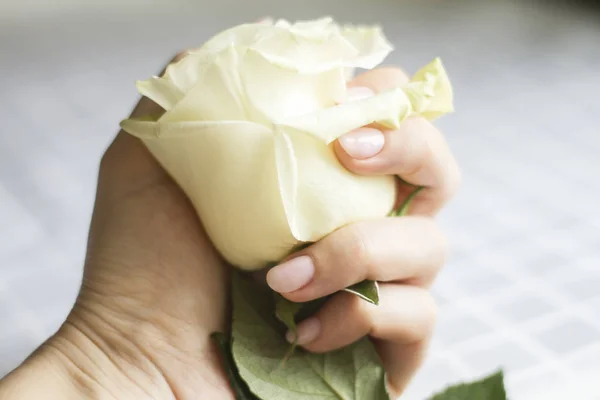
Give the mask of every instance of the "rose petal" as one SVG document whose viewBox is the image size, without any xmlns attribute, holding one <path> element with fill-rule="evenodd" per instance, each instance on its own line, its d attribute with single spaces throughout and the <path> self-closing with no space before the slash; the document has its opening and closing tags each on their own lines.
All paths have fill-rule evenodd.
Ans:
<svg viewBox="0 0 600 400">
<path fill-rule="evenodd" d="M 297 215 L 296 211 L 298 184 L 298 166 L 296 157 L 294 151 L 293 144 L 289 135 L 279 128 L 275 133 L 275 144 L 276 166 L 278 177 L 278 182 L 281 196 L 286 216 L 292 235 L 297 239 L 304 236 L 298 230 L 297 223 Z"/>
<path fill-rule="evenodd" d="M 391 176 L 361 176 L 348 171 L 339 162 L 331 146 L 325 145 L 321 140 L 290 128 L 280 127 L 280 136 L 285 139 L 278 142 L 277 167 L 280 172 L 279 181 L 287 217 L 295 238 L 304 242 L 316 241 L 343 225 L 361 220 L 386 216 L 395 204 L 395 178 Z"/>
<path fill-rule="evenodd" d="M 398 88 L 383 92 L 374 96 L 316 111 L 305 115 L 287 118 L 279 122 L 279 124 L 299 130 L 318 138 L 326 143 L 330 143 L 347 132 L 372 123 L 377 123 L 391 129 L 397 129 L 404 119 L 412 115 L 420 115 L 426 118 L 434 118 L 453 110 L 451 85 L 441 62 L 437 59 L 418 72 L 408 85 L 404 88 Z"/>
<path fill-rule="evenodd" d="M 303 74 L 315 74 L 345 65 L 344 60 L 352 59 L 358 55 L 358 51 L 337 32 L 325 32 L 318 38 L 296 34 L 288 29 L 274 28 L 278 30 L 263 37 L 248 48 L 258 52 L 270 62 L 278 66 L 296 71 Z"/>
<path fill-rule="evenodd" d="M 221 129 L 225 130 L 229 129 L 233 130 L 240 126 L 250 126 L 254 125 L 256 129 L 264 129 L 264 126 L 246 121 L 189 121 L 165 123 L 148 117 L 143 118 L 132 118 L 124 120 L 120 123 L 121 128 L 128 133 L 141 139 L 149 139 L 175 137 L 182 137 L 200 134 L 205 130 Z"/>
<path fill-rule="evenodd" d="M 281 260 L 297 242 L 290 230 L 281 198 L 276 166 L 273 132 L 261 125 L 244 122 L 226 124 L 212 123 L 203 125 L 192 134 L 173 132 L 182 125 L 175 124 L 168 128 L 161 128 L 171 134 L 158 138 L 144 136 L 144 142 L 155 157 L 181 187 L 190 199 L 215 247 L 231 264 L 246 269 L 256 269 L 264 267 L 266 263 Z"/>
<path fill-rule="evenodd" d="M 440 59 L 437 58 L 430 63 L 419 70 L 414 76 L 410 83 L 406 86 L 405 91 L 411 100 L 415 111 L 424 117 L 433 120 L 443 115 L 454 111 L 453 102 L 453 93 L 451 84 L 444 67 Z"/>
<path fill-rule="evenodd" d="M 393 49 L 393 47 L 387 40 L 379 27 L 343 27 L 341 31 L 342 36 L 350 43 L 354 46 L 357 51 L 357 55 L 351 60 L 346 61 L 348 66 L 357 67 L 367 69 L 373 68 L 382 62 Z"/>
<path fill-rule="evenodd" d="M 280 125 L 293 128 L 300 131 L 308 133 L 328 144 L 351 130 L 376 122 L 390 128 L 397 128 L 401 120 L 412 113 L 410 101 L 402 89 L 394 89 L 371 97 L 341 104 L 325 109 L 319 110 L 309 114 L 290 118 L 280 121 Z"/>
<path fill-rule="evenodd" d="M 273 31 L 273 25 L 269 23 L 252 23 L 250 24 L 242 24 L 226 30 L 214 36 L 205 43 L 200 49 L 192 51 L 191 54 L 211 54 L 218 53 L 230 46 L 243 47 L 249 46 L 253 43 L 260 37 L 268 34 Z"/>
<path fill-rule="evenodd" d="M 267 123 L 285 118 L 314 112 L 321 109 L 333 106 L 336 99 L 340 98 L 346 90 L 344 75 L 344 70 L 340 68 L 333 69 L 322 73 L 309 75 L 299 74 L 295 71 L 274 65 L 267 61 L 261 54 L 254 51 L 248 51 L 244 57 L 240 73 L 241 73 L 244 90 L 249 102 L 264 115 Z"/>
<path fill-rule="evenodd" d="M 153 77 L 144 81 L 137 81 L 136 86 L 140 94 L 147 97 L 156 103 L 164 109 L 169 110 L 183 98 L 185 94 L 174 83 L 167 79 L 157 77 Z"/>
<path fill-rule="evenodd" d="M 349 67 L 372 68 L 378 64 L 388 55 L 392 48 L 379 27 L 345 27 L 341 28 L 333 22 L 332 18 L 325 18 L 314 21 L 302 21 L 291 25 L 285 20 L 278 21 L 275 25 L 274 30 L 265 34 L 251 48 L 259 52 L 271 62 L 282 67 L 296 70 L 301 73 L 316 73 L 339 67 Z"/>
<path fill-rule="evenodd" d="M 195 53 L 189 52 L 182 59 L 167 66 L 163 78 L 171 82 L 183 93 L 187 93 L 197 82 L 201 73 L 206 69 L 207 64 L 212 63 L 212 57 L 205 53 Z"/>
<path fill-rule="evenodd" d="M 202 120 L 206 121 L 231 120 L 249 120 L 239 77 L 239 54 L 235 47 L 231 46 L 215 56 L 211 62 L 202 65 L 202 69 L 197 71 L 197 80 L 194 85 L 187 93 L 185 97 L 175 106 L 166 112 L 161 118 L 160 122 L 183 121 L 193 121 Z"/>
</svg>

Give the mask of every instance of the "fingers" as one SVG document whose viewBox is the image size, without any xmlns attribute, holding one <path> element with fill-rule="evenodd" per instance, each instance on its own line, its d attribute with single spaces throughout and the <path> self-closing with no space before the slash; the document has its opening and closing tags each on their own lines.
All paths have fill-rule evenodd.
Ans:
<svg viewBox="0 0 600 400">
<path fill-rule="evenodd" d="M 335 350 L 350 344 L 367 335 L 371 336 L 381 357 L 388 375 L 389 382 L 395 391 L 400 393 L 421 362 L 426 348 L 435 325 L 437 310 L 434 300 L 426 290 L 417 287 L 397 284 L 382 284 L 380 288 L 380 304 L 375 306 L 349 293 L 342 292 L 333 297 L 313 316 L 298 325 L 298 344 L 311 352 L 320 353 Z M 288 340 L 293 340 L 295 335 L 288 333 Z"/>
<path fill-rule="evenodd" d="M 405 181 L 415 185 L 428 187 L 420 195 L 414 207 L 410 210 L 412 214 L 434 215 L 455 192 L 460 184 L 460 172 L 457 164 L 442 133 L 424 118 L 414 117 L 404 121 L 397 131 L 383 131 L 374 127 L 360 128 L 341 137 L 334 145 L 339 160 L 350 171 L 363 175 L 398 175 Z M 369 89 L 375 93 L 405 84 L 409 80 L 402 71 L 390 68 L 372 70 L 354 79 L 349 85 L 349 100 L 368 96 Z M 409 192 L 411 187 L 402 187 L 403 192 Z"/>
<path fill-rule="evenodd" d="M 398 344 L 412 344 L 423 340 L 429 336 L 435 324 L 436 310 L 435 303 L 426 289 L 408 285 L 383 283 L 380 288 L 380 303 L 376 306 L 351 293 L 343 292 L 339 293 L 330 300 L 313 316 L 298 325 L 298 344 L 313 352 L 325 352 L 346 346 L 367 335 L 380 340 L 391 341 Z M 317 323 L 309 320 L 315 318 L 318 322 L 318 329 L 314 328 Z M 309 329 L 304 328 L 309 325 Z"/>
<path fill-rule="evenodd" d="M 331 294 L 366 279 L 388 282 L 395 281 L 409 282 L 416 285 L 427 286 L 434 278 L 445 260 L 447 248 L 446 239 L 437 226 L 430 218 L 412 217 L 391 218 L 361 222 L 341 228 L 318 242 L 294 255 L 294 257 L 270 270 L 267 274 L 267 282 L 271 288 L 294 302 L 305 302 Z"/>
</svg>

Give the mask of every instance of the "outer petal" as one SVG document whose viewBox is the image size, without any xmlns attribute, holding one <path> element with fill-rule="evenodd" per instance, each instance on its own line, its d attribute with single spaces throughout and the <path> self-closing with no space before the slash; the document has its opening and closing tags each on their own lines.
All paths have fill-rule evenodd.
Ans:
<svg viewBox="0 0 600 400">
<path fill-rule="evenodd" d="M 357 56 L 350 60 L 345 61 L 347 66 L 356 67 L 367 69 L 371 69 L 381 63 L 394 48 L 387 40 L 379 27 L 350 27 L 348 26 L 341 29 L 341 33 L 345 39 L 357 49 Z"/>
<path fill-rule="evenodd" d="M 245 122 L 226 124 L 213 123 L 205 125 L 193 134 L 175 134 L 164 137 L 144 137 L 143 141 L 157 159 L 181 187 L 192 202 L 209 236 L 220 253 L 232 264 L 245 269 L 263 268 L 266 263 L 283 259 L 298 241 L 292 236 L 287 220 L 281 198 L 278 181 L 274 147 L 273 133 L 263 126 Z M 163 131 L 175 131 L 175 127 L 156 128 Z"/>
<path fill-rule="evenodd" d="M 340 28 L 330 17 L 311 21 L 301 21 L 291 24 L 283 19 L 276 23 L 273 30 L 266 32 L 250 47 L 260 53 L 271 62 L 277 65 L 304 73 L 312 74 L 340 67 L 351 67 L 371 68 L 378 64 L 388 55 L 392 48 L 378 27 L 349 27 Z"/>
<path fill-rule="evenodd" d="M 190 121 L 249 120 L 239 78 L 239 56 L 238 51 L 235 47 L 231 46 L 225 50 L 212 56 L 210 61 L 202 65 L 202 69 L 197 71 L 197 80 L 187 94 L 177 105 L 166 112 L 161 118 L 161 122 L 171 122 Z"/>
<path fill-rule="evenodd" d="M 453 102 L 453 93 L 451 84 L 446 72 L 440 59 L 436 59 L 418 71 L 405 89 L 406 93 L 410 98 L 416 112 L 425 117 L 431 119 L 435 119 L 443 115 L 454 111 Z"/>
<path fill-rule="evenodd" d="M 332 17 L 324 17 L 319 19 L 304 21 L 298 21 L 293 24 L 289 24 L 286 20 L 282 20 L 275 25 L 285 27 L 291 31 L 294 35 L 302 37 L 311 38 L 319 40 L 326 34 L 336 32 L 339 30 Z"/>
<path fill-rule="evenodd" d="M 211 63 L 214 56 L 213 54 L 203 53 L 196 53 L 188 52 L 187 55 L 177 62 L 170 64 L 166 69 L 163 78 L 169 81 L 178 88 L 181 92 L 186 93 L 195 85 L 201 75 L 206 69 L 207 65 Z"/>
<path fill-rule="evenodd" d="M 451 85 L 440 60 L 436 59 L 418 72 L 408 85 L 404 88 L 398 88 L 364 99 L 353 102 L 342 104 L 301 116 L 287 118 L 279 122 L 281 125 L 305 132 L 320 139 L 326 143 L 330 143 L 342 135 L 352 130 L 375 122 L 389 128 L 398 128 L 403 119 L 412 115 L 420 115 L 426 118 L 435 118 L 453 110 Z"/>
<path fill-rule="evenodd" d="M 278 142 L 278 167 L 284 204 L 293 235 L 300 241 L 315 241 L 346 224 L 366 219 L 382 217 L 390 212 L 395 202 L 395 178 L 391 176 L 362 176 L 351 173 L 340 164 L 331 146 L 327 146 L 319 139 L 289 128 L 282 128 L 281 136 L 287 139 Z"/>
<path fill-rule="evenodd" d="M 353 59 L 358 55 L 358 51 L 336 31 L 330 32 L 321 32 L 320 37 L 300 35 L 283 28 L 277 28 L 270 35 L 262 37 L 253 44 L 249 48 L 258 52 L 270 62 L 281 67 L 290 69 L 305 74 L 315 74 L 345 65 L 344 60 Z"/>
<path fill-rule="evenodd" d="M 311 113 L 321 109 L 330 107 L 335 104 L 335 100 L 341 98 L 346 89 L 345 77 L 343 68 L 337 68 L 317 74 L 305 75 L 289 69 L 279 67 L 269 62 L 258 52 L 250 50 L 244 56 L 240 72 L 242 79 L 244 91 L 250 104 L 266 117 L 266 121 L 277 121 L 283 118 Z"/>
<path fill-rule="evenodd" d="M 277 129 L 275 133 L 275 146 L 276 162 L 280 192 L 285 213 L 293 236 L 297 239 L 305 236 L 298 229 L 298 216 L 296 211 L 298 190 L 298 161 L 294 149 L 294 145 L 289 135 L 281 129 Z"/>
<path fill-rule="evenodd" d="M 185 137 L 200 134 L 205 131 L 211 131 L 216 129 L 223 130 L 233 130 L 240 126 L 250 126 L 254 125 L 256 130 L 264 129 L 263 125 L 242 121 L 188 121 L 168 123 L 159 122 L 155 119 L 149 118 L 131 118 L 122 121 L 120 125 L 122 129 L 132 135 L 142 139 L 162 139 L 172 137 Z"/>
<path fill-rule="evenodd" d="M 412 108 L 409 100 L 403 90 L 398 88 L 364 99 L 339 105 L 304 115 L 290 118 L 280 121 L 281 125 L 305 132 L 325 142 L 330 143 L 345 133 L 363 126 L 376 122 L 392 128 L 398 127 L 401 120 L 411 114 Z"/>
<path fill-rule="evenodd" d="M 226 30 L 217 34 L 210 39 L 199 49 L 191 52 L 191 54 L 204 54 L 217 53 L 232 45 L 236 47 L 248 47 L 262 36 L 269 35 L 274 29 L 273 24 L 257 23 L 252 24 L 242 24 Z"/>
<path fill-rule="evenodd" d="M 185 93 L 180 89 L 171 81 L 165 78 L 153 77 L 144 81 L 137 81 L 136 86 L 140 94 L 147 97 L 152 100 L 164 109 L 169 110 L 184 97 Z"/>
</svg>

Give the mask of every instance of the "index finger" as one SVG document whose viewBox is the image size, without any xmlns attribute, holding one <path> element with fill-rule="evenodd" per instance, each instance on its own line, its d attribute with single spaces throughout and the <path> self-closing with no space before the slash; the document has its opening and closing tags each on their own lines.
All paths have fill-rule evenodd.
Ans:
<svg viewBox="0 0 600 400">
<path fill-rule="evenodd" d="M 350 171 L 363 175 L 397 175 L 404 181 L 417 186 L 425 186 L 427 190 L 422 191 L 415 200 L 410 210 L 411 214 L 431 215 L 437 212 L 454 193 L 459 185 L 460 173 L 458 166 L 442 133 L 428 121 L 420 117 L 404 120 L 398 130 L 390 131 L 382 131 L 376 127 L 362 128 L 344 135 L 334 145 L 339 161 Z M 375 93 L 403 85 L 408 82 L 408 77 L 401 70 L 393 68 L 383 68 L 369 71 L 357 77 L 347 85 L 355 91 L 363 94 L 369 90 Z M 399 198 L 406 198 L 414 188 L 408 185 L 401 185 Z"/>
</svg>

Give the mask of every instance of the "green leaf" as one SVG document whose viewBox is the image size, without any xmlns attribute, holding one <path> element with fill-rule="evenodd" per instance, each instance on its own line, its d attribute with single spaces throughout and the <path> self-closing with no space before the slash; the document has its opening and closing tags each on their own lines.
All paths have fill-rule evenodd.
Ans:
<svg viewBox="0 0 600 400">
<path fill-rule="evenodd" d="M 260 400 L 250 392 L 245 382 L 241 379 L 234 362 L 231 352 L 230 343 L 227 336 L 224 333 L 216 332 L 211 334 L 211 338 L 217 346 L 222 357 L 224 369 L 231 387 L 236 397 L 236 400 Z"/>
<path fill-rule="evenodd" d="M 375 305 L 379 305 L 379 287 L 377 281 L 365 280 L 349 287 L 343 290 L 354 294 L 371 303 Z"/>
<path fill-rule="evenodd" d="M 302 303 L 296 303 L 289 300 L 278 294 L 275 294 L 275 315 L 294 335 L 294 341 L 290 346 L 282 362 L 283 367 L 296 348 L 297 344 L 297 326 L 295 318 L 298 313 L 303 307 Z"/>
<path fill-rule="evenodd" d="M 252 392 L 262 400 L 304 400 L 308 399 L 331 400 L 353 400 L 357 399 L 380 400 L 390 400 L 385 387 L 385 373 L 380 360 L 371 342 L 365 338 L 342 349 L 324 354 L 313 354 L 298 348 L 282 368 L 281 361 L 285 356 L 289 345 L 284 338 L 286 327 L 275 316 L 275 300 L 269 289 L 245 279 L 238 273 L 233 273 L 233 317 L 232 334 L 233 338 L 232 351 L 235 362 L 240 374 Z"/>
<path fill-rule="evenodd" d="M 431 400 L 507 400 L 504 384 L 504 378 L 502 370 L 496 373 L 476 382 L 460 384 L 449 388 L 431 398 Z"/>
<path fill-rule="evenodd" d="M 296 303 L 289 300 L 278 294 L 276 294 L 276 298 L 275 303 L 276 304 L 275 313 L 276 317 L 290 330 L 296 334 L 296 325 L 295 316 L 303 307 L 302 303 Z"/>
</svg>

